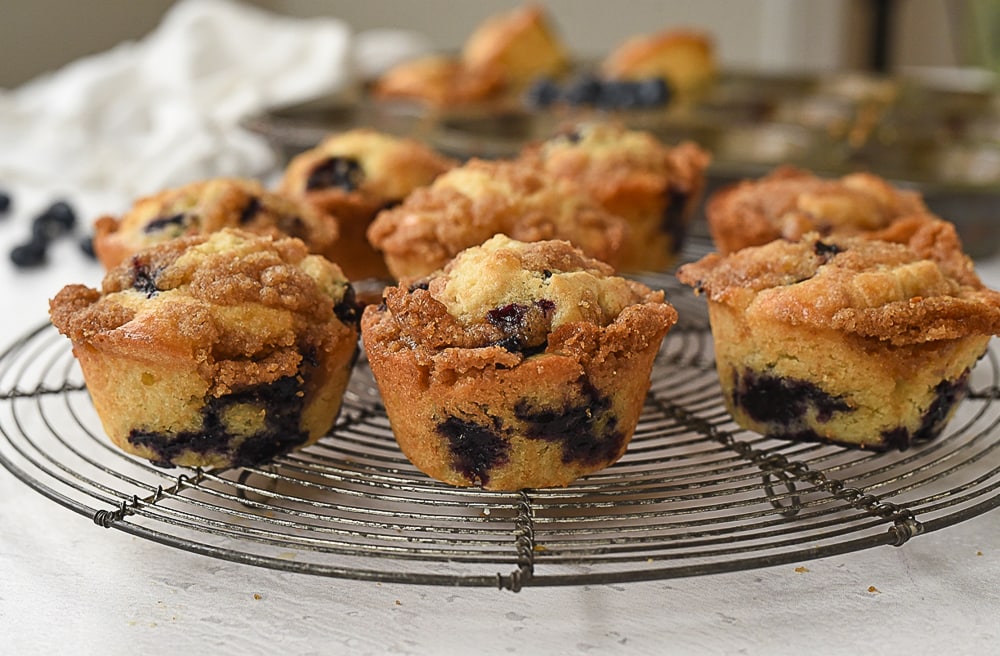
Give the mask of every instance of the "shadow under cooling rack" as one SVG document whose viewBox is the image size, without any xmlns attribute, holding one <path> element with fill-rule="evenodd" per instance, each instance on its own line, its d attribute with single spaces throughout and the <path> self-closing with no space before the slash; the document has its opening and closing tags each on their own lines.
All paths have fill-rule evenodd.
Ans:
<svg viewBox="0 0 1000 656">
<path fill-rule="evenodd" d="M 224 559 L 283 570 L 361 580 L 519 589 L 530 585 L 570 585 L 663 579 L 771 566 L 886 545 L 901 545 L 912 537 L 974 517 L 1000 505 L 1000 404 L 996 403 L 1000 368 L 993 348 L 972 373 L 972 391 L 941 438 L 906 451 L 877 454 L 822 444 L 787 443 L 744 431 L 731 422 L 720 396 L 703 302 L 665 278 L 658 281 L 683 318 L 668 335 L 656 363 L 644 411 L 629 450 L 616 465 L 564 488 L 507 493 L 455 488 L 433 481 L 414 468 L 398 450 L 365 361 L 358 362 L 335 429 L 317 444 L 261 467 L 221 471 L 161 469 L 120 452 L 105 438 L 67 340 L 46 324 L 22 338 L 0 356 L 0 463 L 36 491 L 107 528 L 114 528 L 169 546 Z"/>
</svg>

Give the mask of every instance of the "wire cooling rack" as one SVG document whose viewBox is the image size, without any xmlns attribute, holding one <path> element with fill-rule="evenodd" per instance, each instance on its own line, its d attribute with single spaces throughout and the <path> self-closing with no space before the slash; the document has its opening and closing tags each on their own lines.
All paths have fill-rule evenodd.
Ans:
<svg viewBox="0 0 1000 656">
<path fill-rule="evenodd" d="M 682 316 L 659 352 L 643 414 L 627 454 L 613 466 L 561 489 L 535 489 L 512 493 L 455 488 L 433 481 L 412 467 L 397 448 L 366 361 L 357 363 L 336 428 L 317 444 L 261 467 L 220 471 L 161 469 L 116 450 L 105 438 L 67 341 L 47 324 L 26 335 L 0 355 L 0 463 L 34 490 L 105 527 L 208 556 L 277 569 L 349 579 L 463 586 L 495 586 L 516 591 L 526 586 L 591 584 L 661 579 L 764 567 L 906 542 L 911 538 L 979 515 L 1000 505 L 1000 404 L 996 403 L 1000 368 L 993 348 L 972 372 L 972 390 L 941 438 L 906 451 L 879 454 L 814 443 L 787 443 L 744 431 L 731 422 L 720 397 L 704 303 L 666 276 L 644 281 L 663 288 Z"/>
</svg>

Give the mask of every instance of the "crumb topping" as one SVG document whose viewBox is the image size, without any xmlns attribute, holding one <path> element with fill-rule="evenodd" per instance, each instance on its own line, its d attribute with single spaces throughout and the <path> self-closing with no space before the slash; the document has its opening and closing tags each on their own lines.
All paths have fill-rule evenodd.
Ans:
<svg viewBox="0 0 1000 656">
<path fill-rule="evenodd" d="M 391 271 L 394 267 L 393 258 L 409 259 L 408 271 L 392 271 L 399 278 L 423 277 L 442 267 L 461 250 L 480 244 L 499 232 L 519 241 L 568 240 L 589 255 L 614 265 L 620 255 L 629 227 L 625 220 L 606 211 L 566 183 L 551 178 L 535 167 L 516 162 L 473 160 L 440 176 L 428 187 L 417 189 L 397 207 L 380 213 L 368 230 L 369 241 L 386 255 Z"/>
<path fill-rule="evenodd" d="M 706 294 L 711 301 L 727 304 L 744 312 L 749 320 L 763 318 L 791 324 L 830 328 L 899 345 L 1000 333 L 1000 293 L 985 288 L 971 270 L 971 263 L 959 268 L 955 260 L 966 258 L 933 241 L 932 235 L 917 230 L 916 249 L 906 244 L 852 237 L 823 237 L 813 232 L 797 242 L 779 240 L 763 246 L 747 248 L 730 255 L 711 254 L 678 270 L 678 279 Z M 944 251 L 944 261 L 930 257 L 936 251 Z M 939 228 L 940 234 L 947 236 L 949 231 Z"/>
<path fill-rule="evenodd" d="M 268 382 L 295 374 L 306 352 L 330 349 L 337 340 L 356 335 L 357 327 L 338 320 L 336 306 L 353 301 L 350 285 L 337 266 L 309 252 L 300 240 L 290 238 L 274 239 L 232 229 L 177 239 L 139 253 L 106 274 L 100 292 L 81 285 L 68 285 L 50 301 L 50 315 L 55 326 L 76 344 L 91 343 L 107 348 L 132 349 L 139 358 L 194 358 L 206 379 L 215 381 L 214 393 L 223 394 L 234 388 Z"/>
</svg>

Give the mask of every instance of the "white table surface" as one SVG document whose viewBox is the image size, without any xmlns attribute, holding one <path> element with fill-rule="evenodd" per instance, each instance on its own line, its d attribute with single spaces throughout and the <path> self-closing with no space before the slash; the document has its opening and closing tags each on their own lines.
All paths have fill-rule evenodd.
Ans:
<svg viewBox="0 0 1000 656">
<path fill-rule="evenodd" d="M 274 571 L 193 554 L 98 526 L 42 496 L 0 467 L 0 654 L 259 654 L 281 652 L 293 654 L 355 653 L 360 654 L 611 654 L 715 653 L 726 654 L 1000 654 L 1000 512 L 996 511 L 940 531 L 916 537 L 902 547 L 881 547 L 841 556 L 744 572 L 636 584 L 526 589 L 520 592 L 359 582 Z M 8 250 L 25 236 L 30 218 L 53 198 L 18 190 L 16 211 L 0 221 L 0 279 L 5 311 L 0 324 L 0 347 L 47 320 L 47 299 L 69 281 L 97 285 L 102 271 L 67 241 L 56 245 L 47 268 L 19 272 L 9 263 Z M 993 287 L 1000 285 L 1000 257 L 978 263 L 981 276 Z"/>
</svg>

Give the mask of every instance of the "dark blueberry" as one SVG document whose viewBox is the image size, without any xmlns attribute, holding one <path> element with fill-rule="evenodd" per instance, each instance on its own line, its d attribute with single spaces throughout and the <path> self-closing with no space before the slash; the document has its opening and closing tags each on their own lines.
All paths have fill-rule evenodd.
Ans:
<svg viewBox="0 0 1000 656">
<path fill-rule="evenodd" d="M 239 225 L 245 225 L 254 219 L 261 209 L 261 203 L 259 198 L 255 197 L 252 197 L 247 204 L 242 210 L 238 219 Z"/>
<path fill-rule="evenodd" d="M 811 382 L 746 371 L 742 376 L 735 374 L 733 401 L 736 406 L 740 407 L 754 420 L 760 422 L 769 422 L 793 428 L 805 418 L 810 408 L 815 410 L 816 419 L 821 422 L 829 421 L 835 412 L 847 412 L 852 410 L 851 406 L 840 397 L 830 395 Z"/>
<path fill-rule="evenodd" d="M 13 264 L 20 268 L 31 268 L 40 266 L 44 264 L 46 260 L 47 248 L 47 242 L 33 239 L 28 242 L 14 247 L 10 252 L 10 258 Z"/>
<path fill-rule="evenodd" d="M 626 80 L 608 80 L 601 84 L 599 94 L 594 103 L 599 107 L 607 110 L 621 109 L 632 109 L 639 106 L 640 102 L 637 83 Z"/>
<path fill-rule="evenodd" d="M 827 259 L 843 251 L 842 249 L 836 245 L 819 240 L 816 240 L 814 247 L 814 253 L 822 258 Z"/>
<path fill-rule="evenodd" d="M 79 239 L 78 243 L 81 251 L 87 256 L 91 258 L 96 258 L 96 255 L 94 247 L 94 239 L 93 235 L 85 235 Z"/>
<path fill-rule="evenodd" d="M 192 451 L 199 454 L 220 453 L 230 455 L 234 466 L 249 466 L 263 463 L 300 445 L 306 441 L 309 435 L 298 426 L 303 402 L 298 376 L 289 376 L 270 383 L 216 398 L 209 398 L 203 410 L 203 424 L 199 431 L 184 431 L 167 435 L 134 429 L 127 438 L 131 444 L 148 448 L 158 455 L 153 464 L 170 468 L 174 459 L 186 452 Z M 235 435 L 229 431 L 223 420 L 229 408 L 238 405 L 253 405 L 264 409 L 264 428 L 250 437 Z"/>
<path fill-rule="evenodd" d="M 0 216 L 6 215 L 9 211 L 13 202 L 9 193 L 4 191 L 0 191 Z"/>
<path fill-rule="evenodd" d="M 35 223 L 43 222 L 52 226 L 54 230 L 59 230 L 58 235 L 70 233 L 75 227 L 77 222 L 75 211 L 66 201 L 57 201 L 50 206 L 41 214 L 35 219 Z"/>
<path fill-rule="evenodd" d="M 533 109 L 542 109 L 547 108 L 554 104 L 559 98 L 560 90 L 557 84 L 551 78 L 542 78 L 535 81 L 526 91 L 524 95 L 524 102 L 527 107 Z"/>
<path fill-rule="evenodd" d="M 690 193 L 672 187 L 667 190 L 666 204 L 661 223 L 661 230 L 671 237 L 671 247 L 674 253 L 680 252 L 684 245 L 687 235 L 687 228 L 686 211 Z"/>
<path fill-rule="evenodd" d="M 353 286 L 347 284 L 341 301 L 336 304 L 333 309 L 335 314 L 342 323 L 351 326 L 358 326 L 361 314 L 361 309 L 356 299 L 356 294 Z"/>
<path fill-rule="evenodd" d="M 552 271 L 548 269 L 544 269 L 543 272 L 543 277 L 544 279 L 548 279 L 552 277 L 553 273 Z"/>
<path fill-rule="evenodd" d="M 952 381 L 943 381 L 935 387 L 935 399 L 923 416 L 919 427 L 911 434 L 906 428 L 901 427 L 883 432 L 882 437 L 886 447 L 904 450 L 912 445 L 932 440 L 941 433 L 954 406 L 961 401 L 967 390 L 968 370 L 963 375 Z"/>
<path fill-rule="evenodd" d="M 554 408 L 537 406 L 527 399 L 522 399 L 515 404 L 514 412 L 516 417 L 525 423 L 525 437 L 559 443 L 562 447 L 562 462 L 567 463 L 574 462 L 593 465 L 607 462 L 615 456 L 621 448 L 626 435 L 617 428 L 618 418 L 613 412 L 610 399 L 602 395 L 588 383 L 582 388 L 584 400 L 582 404 Z"/>
<path fill-rule="evenodd" d="M 349 192 L 358 189 L 364 178 L 364 172 L 358 161 L 352 158 L 342 157 L 329 157 L 314 168 L 307 179 L 306 188 L 310 190 L 315 190 L 331 188 L 338 188 Z"/>
<path fill-rule="evenodd" d="M 475 484 L 486 485 L 489 481 L 490 473 L 493 468 L 505 464 L 509 457 L 509 443 L 503 436 L 499 419 L 493 418 L 493 426 L 486 426 L 454 417 L 450 417 L 437 426 L 436 431 L 448 440 L 454 468 Z"/>
<path fill-rule="evenodd" d="M 602 84 L 600 79 L 593 75 L 586 74 L 578 77 L 568 84 L 564 91 L 563 97 L 566 102 L 573 106 L 577 106 L 592 105 L 596 103 L 602 91 Z"/>
<path fill-rule="evenodd" d="M 408 292 L 412 293 L 417 290 L 423 290 L 425 291 L 429 289 L 429 283 L 426 279 L 412 283 L 408 288 Z"/>
<path fill-rule="evenodd" d="M 184 226 L 187 222 L 187 215 L 184 213 L 179 213 L 168 216 L 159 217 L 147 223 L 143 228 L 143 232 L 148 234 L 159 231 L 172 226 Z"/>
<path fill-rule="evenodd" d="M 501 307 L 488 311 L 486 317 L 491 324 L 497 327 L 505 330 L 522 325 L 525 316 L 528 310 L 528 306 L 516 303 L 512 303 Z"/>
<path fill-rule="evenodd" d="M 133 289 L 145 294 L 149 298 L 153 296 L 159 292 L 156 284 L 157 272 L 153 271 L 143 262 L 138 258 L 133 258 L 132 263 Z"/>
<path fill-rule="evenodd" d="M 554 312 L 556 306 L 554 302 L 548 299 L 540 299 L 535 302 L 535 305 L 547 316 Z"/>
<path fill-rule="evenodd" d="M 72 232 L 76 224 L 76 215 L 72 208 L 64 201 L 60 201 L 53 204 L 33 220 L 32 225 L 33 239 L 50 242 L 64 235 Z"/>
<path fill-rule="evenodd" d="M 672 95 L 671 90 L 667 82 L 662 78 L 657 77 L 642 80 L 637 82 L 636 94 L 639 106 L 646 108 L 652 108 L 665 106 L 669 101 Z"/>
</svg>

